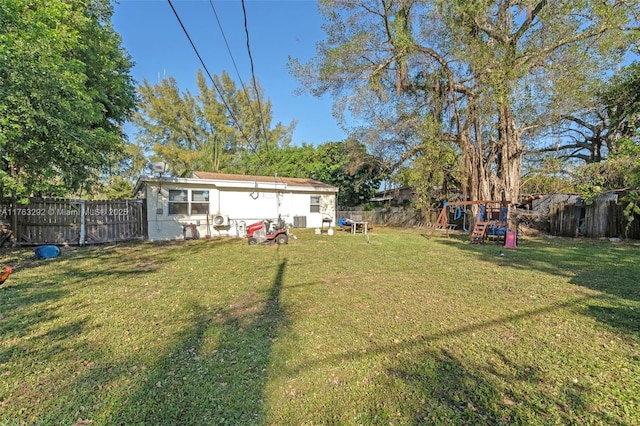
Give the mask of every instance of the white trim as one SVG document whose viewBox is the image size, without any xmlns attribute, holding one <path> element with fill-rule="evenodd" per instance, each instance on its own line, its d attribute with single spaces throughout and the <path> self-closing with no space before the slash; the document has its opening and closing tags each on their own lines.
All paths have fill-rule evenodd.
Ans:
<svg viewBox="0 0 640 426">
<path fill-rule="evenodd" d="M 328 186 L 319 186 L 301 185 L 273 182 L 245 181 L 233 180 L 216 180 L 192 178 L 174 178 L 164 177 L 160 178 L 147 176 L 139 178 L 134 188 L 134 195 L 141 191 L 144 184 L 153 183 L 159 183 L 173 185 L 191 185 L 207 187 L 238 189 L 256 189 L 260 191 L 270 190 L 275 191 L 307 192 L 316 192 L 337 193 L 339 188 Z"/>
</svg>

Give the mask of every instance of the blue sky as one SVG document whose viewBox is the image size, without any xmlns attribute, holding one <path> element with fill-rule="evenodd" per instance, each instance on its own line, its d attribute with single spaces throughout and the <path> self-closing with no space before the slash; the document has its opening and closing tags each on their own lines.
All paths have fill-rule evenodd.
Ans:
<svg viewBox="0 0 640 426">
<path fill-rule="evenodd" d="M 288 72 L 286 66 L 289 55 L 304 62 L 314 56 L 317 42 L 325 38 L 316 0 L 245 0 L 251 50 L 256 78 L 271 102 L 274 115 L 273 124 L 280 122 L 287 125 L 295 119 L 297 123 L 293 136 L 293 143 L 298 145 L 304 142 L 316 145 L 329 141 L 339 141 L 345 139 L 345 134 L 332 115 L 331 99 L 295 94 L 300 85 Z M 180 89 L 196 93 L 196 73 L 202 66 L 183 31 L 167 0 L 121 0 L 116 6 L 112 22 L 116 31 L 121 35 L 124 47 L 136 62 L 132 74 L 137 83 L 146 79 L 151 83 L 157 83 L 160 77 L 175 77 Z M 235 69 L 209 0 L 182 1 L 173 0 L 173 4 L 211 74 L 220 75 L 225 69 L 240 87 Z M 247 48 L 241 0 L 212 1 L 243 82 L 251 82 L 251 70 Z"/>
</svg>

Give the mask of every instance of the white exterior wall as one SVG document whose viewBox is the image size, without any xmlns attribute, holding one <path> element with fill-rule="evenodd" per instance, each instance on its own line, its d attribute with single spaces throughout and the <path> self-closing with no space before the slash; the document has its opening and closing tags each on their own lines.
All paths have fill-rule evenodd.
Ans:
<svg viewBox="0 0 640 426">
<path fill-rule="evenodd" d="M 204 238 L 208 235 L 215 236 L 230 236 L 243 237 L 240 224 L 242 221 L 246 225 L 265 219 L 277 219 L 279 214 L 287 224 L 293 224 L 296 216 L 306 216 L 306 228 L 320 228 L 324 217 L 332 218 L 332 226 L 336 221 L 336 193 L 324 191 L 300 190 L 285 187 L 277 188 L 228 188 L 205 185 L 163 182 L 160 191 L 157 182 L 150 182 L 145 185 L 144 194 L 147 200 L 148 238 L 154 240 L 184 239 L 184 225 L 195 224 L 200 238 Z M 207 226 L 207 215 L 169 215 L 168 197 L 169 190 L 209 190 L 209 222 Z M 213 216 L 219 214 L 229 216 L 228 226 L 214 227 L 212 221 Z M 320 196 L 320 212 L 311 212 L 311 196 Z"/>
</svg>

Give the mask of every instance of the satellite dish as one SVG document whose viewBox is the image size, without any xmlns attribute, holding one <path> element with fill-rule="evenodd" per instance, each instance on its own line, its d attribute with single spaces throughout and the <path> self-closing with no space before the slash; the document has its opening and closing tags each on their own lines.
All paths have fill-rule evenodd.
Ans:
<svg viewBox="0 0 640 426">
<path fill-rule="evenodd" d="M 151 168 L 152 172 L 157 173 L 161 175 L 167 171 L 167 164 L 164 162 L 154 162 L 152 163 L 151 164 Z"/>
<path fill-rule="evenodd" d="M 167 170 L 167 164 L 164 162 L 154 162 L 150 164 L 150 165 L 152 172 L 158 174 L 159 187 L 158 188 L 158 194 L 162 194 L 162 176 Z"/>
</svg>

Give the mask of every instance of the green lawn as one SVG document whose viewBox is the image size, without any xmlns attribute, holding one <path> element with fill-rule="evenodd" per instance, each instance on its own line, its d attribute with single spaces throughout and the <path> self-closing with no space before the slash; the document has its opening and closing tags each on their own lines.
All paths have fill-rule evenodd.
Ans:
<svg viewBox="0 0 640 426">
<path fill-rule="evenodd" d="M 640 244 L 546 238 L 523 239 L 517 249 L 507 250 L 493 244 L 471 245 L 466 235 L 428 238 L 428 231 L 377 227 L 368 237 L 339 232 L 329 237 L 302 230 L 287 246 L 248 246 L 245 241 L 224 239 L 64 249 L 59 259 L 33 260 L 33 250 L 0 251 L 0 266 L 14 265 L 14 273 L 0 289 L 0 424 L 122 425 L 305 424 L 593 424 L 640 425 Z"/>
</svg>

